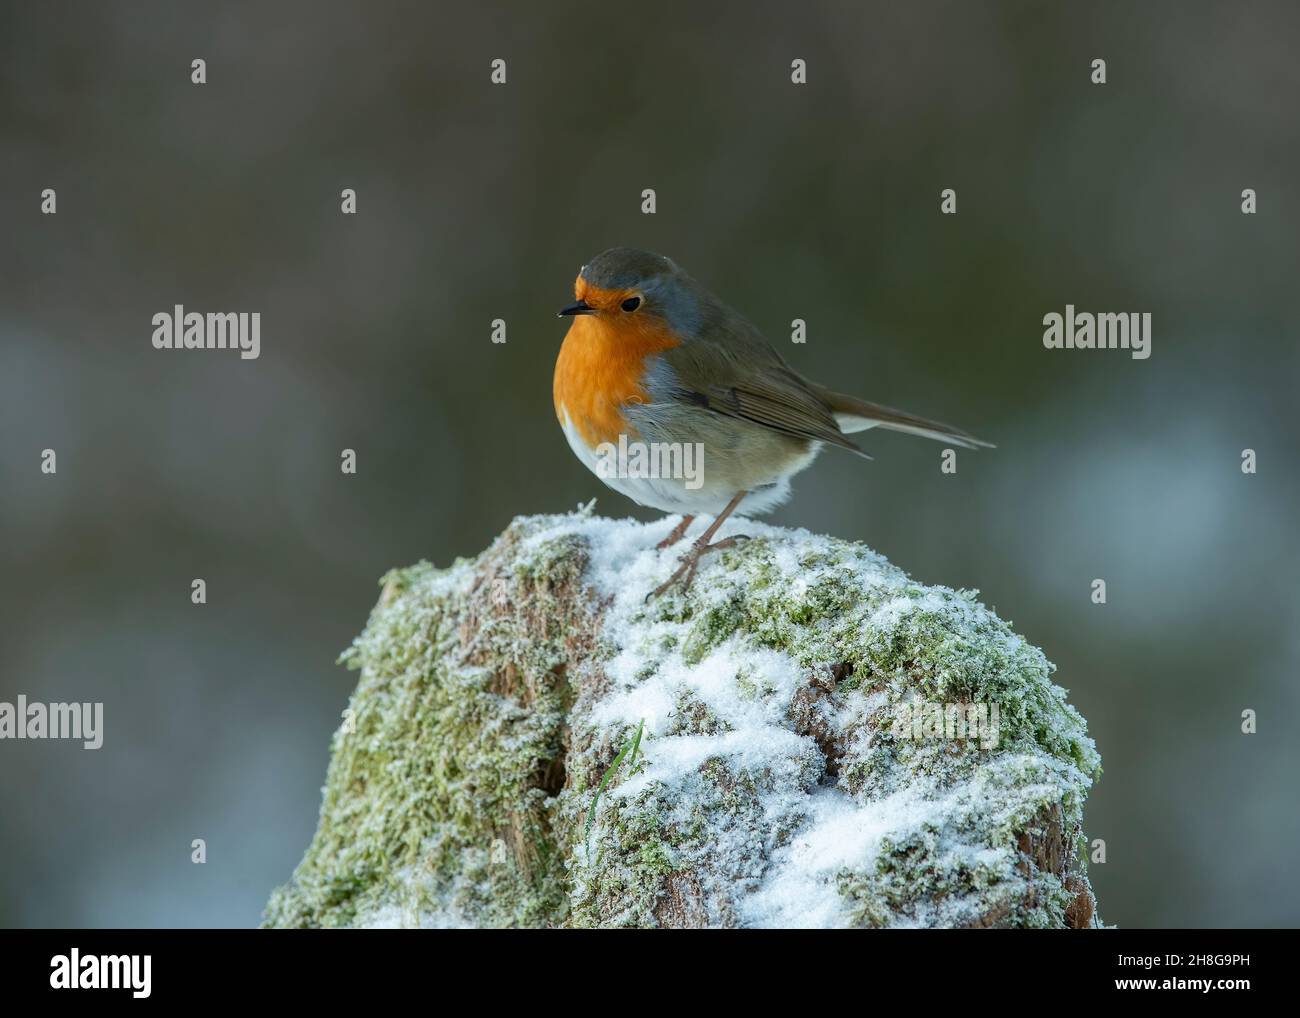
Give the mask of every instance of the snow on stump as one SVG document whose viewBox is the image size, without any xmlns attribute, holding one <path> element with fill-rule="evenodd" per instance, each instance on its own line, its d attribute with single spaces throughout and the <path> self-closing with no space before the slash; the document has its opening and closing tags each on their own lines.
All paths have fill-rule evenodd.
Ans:
<svg viewBox="0 0 1300 1018">
<path fill-rule="evenodd" d="M 752 538 L 705 558 L 691 591 L 644 601 L 685 549 L 654 550 L 676 519 L 646 525 L 576 514 L 517 518 L 484 554 L 442 570 L 425 563 L 390 572 L 366 629 L 341 659 L 361 672 L 346 721 L 334 737 L 318 830 L 289 883 L 271 895 L 266 926 L 1091 927 L 1100 925 L 1085 868 L 1082 806 L 1101 766 L 1084 721 L 1050 678 L 1053 666 L 969 592 L 922 585 L 864 546 L 740 519 L 721 531 Z"/>
</svg>

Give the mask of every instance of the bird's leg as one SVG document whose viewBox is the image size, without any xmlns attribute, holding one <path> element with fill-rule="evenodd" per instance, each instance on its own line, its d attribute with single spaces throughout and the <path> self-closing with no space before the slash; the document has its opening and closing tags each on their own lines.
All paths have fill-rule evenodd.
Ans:
<svg viewBox="0 0 1300 1018">
<path fill-rule="evenodd" d="M 668 579 L 651 593 L 646 599 L 649 600 L 659 596 L 679 581 L 683 581 L 683 591 L 688 590 L 695 575 L 700 558 L 705 552 L 735 546 L 736 538 L 728 538 L 710 545 L 711 538 L 749 492 L 742 491 L 737 493 L 704 532 L 693 542 L 689 551 L 684 555 L 678 568 Z"/>
<path fill-rule="evenodd" d="M 682 521 L 672 530 L 668 536 L 656 545 L 656 550 L 663 550 L 675 544 L 682 539 L 695 518 L 695 515 L 688 515 L 683 517 Z"/>
</svg>

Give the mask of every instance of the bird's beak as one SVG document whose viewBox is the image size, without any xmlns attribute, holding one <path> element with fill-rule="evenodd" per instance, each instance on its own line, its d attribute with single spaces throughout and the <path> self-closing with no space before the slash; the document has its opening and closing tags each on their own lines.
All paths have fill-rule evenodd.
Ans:
<svg viewBox="0 0 1300 1018">
<path fill-rule="evenodd" d="M 590 306 L 583 300 L 579 300 L 574 303 L 565 307 L 559 311 L 557 317 L 561 317 L 592 314 L 595 313 L 595 309 Z"/>
</svg>

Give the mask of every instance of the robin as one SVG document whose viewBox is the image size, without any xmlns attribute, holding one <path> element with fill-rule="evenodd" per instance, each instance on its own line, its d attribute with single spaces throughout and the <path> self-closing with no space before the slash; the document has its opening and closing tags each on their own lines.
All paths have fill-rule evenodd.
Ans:
<svg viewBox="0 0 1300 1018">
<path fill-rule="evenodd" d="M 656 597 L 680 581 L 688 589 L 704 552 L 734 546 L 736 538 L 711 541 L 720 526 L 736 510 L 746 516 L 766 512 L 788 499 L 791 477 L 810 465 L 825 444 L 871 459 L 846 436 L 878 426 L 967 448 L 992 447 L 963 430 L 831 390 L 799 376 L 750 323 L 665 257 L 635 249 L 615 248 L 602 252 L 581 269 L 575 283 L 575 301 L 558 314 L 573 319 L 557 359 L 552 390 L 557 416 L 574 453 L 612 488 L 640 504 L 684 517 L 658 548 L 667 548 L 683 538 L 697 514 L 715 517 L 680 562 L 678 569 L 649 596 Z M 696 451 L 696 472 L 655 467 L 686 465 Z M 664 449 L 677 455 L 653 456 Z"/>
</svg>

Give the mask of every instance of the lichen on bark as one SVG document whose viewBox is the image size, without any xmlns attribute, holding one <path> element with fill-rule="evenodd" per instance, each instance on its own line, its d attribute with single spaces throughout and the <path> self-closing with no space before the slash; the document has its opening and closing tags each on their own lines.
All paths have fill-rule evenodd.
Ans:
<svg viewBox="0 0 1300 1018">
<path fill-rule="evenodd" d="M 361 673 L 347 719 L 334 737 L 318 830 L 289 883 L 272 894 L 263 922 L 271 926 L 1098 926 L 1081 850 L 1083 801 L 1100 768 L 1094 745 L 1043 655 L 968 592 L 921 585 L 862 545 L 738 520 L 721 533 L 745 531 L 751 539 L 706 560 L 692 590 L 644 600 L 675 564 L 676 552 L 653 549 L 675 520 L 646 525 L 597 517 L 587 512 L 518 518 L 483 555 L 440 570 L 425 563 L 389 573 L 369 623 L 341 660 Z M 997 744 L 899 725 L 919 705 L 998 709 Z M 615 770 L 597 803 L 596 790 L 622 748 L 644 722 L 639 757 Z"/>
</svg>

